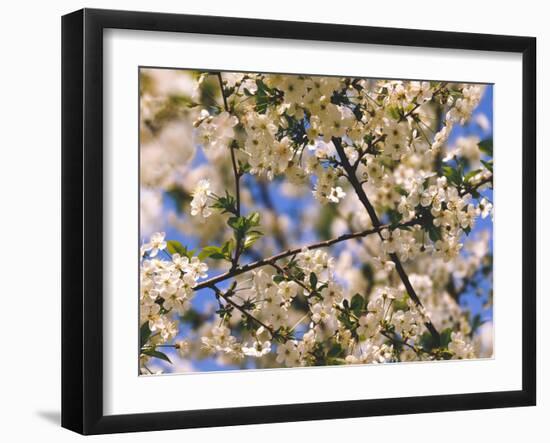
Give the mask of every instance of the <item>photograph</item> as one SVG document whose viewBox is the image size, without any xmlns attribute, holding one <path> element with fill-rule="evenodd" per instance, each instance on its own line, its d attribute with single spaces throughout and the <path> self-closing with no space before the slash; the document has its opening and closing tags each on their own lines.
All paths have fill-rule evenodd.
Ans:
<svg viewBox="0 0 550 443">
<path fill-rule="evenodd" d="M 198 441 L 228 443 L 335 442 L 349 436 L 381 442 L 431 443 L 542 441 L 550 414 L 549 347 L 542 338 L 550 334 L 549 297 L 550 236 L 547 231 L 550 155 L 543 156 L 544 122 L 550 121 L 550 87 L 541 89 L 550 69 L 550 27 L 541 2 L 418 2 L 395 0 L 391 4 L 278 1 L 147 2 L 140 0 L 31 2 L 7 2 L 3 9 L 2 92 L 2 221 L 6 306 L 3 374 L 0 378 L 3 442 L 20 442 L 107 442 Z"/>
<path fill-rule="evenodd" d="M 141 375 L 374 364 L 392 364 L 493 358 L 493 84 L 434 79 L 391 79 L 283 73 L 261 73 L 139 66 L 139 238 L 135 241 L 139 257 L 139 354 L 136 360 Z"/>
</svg>

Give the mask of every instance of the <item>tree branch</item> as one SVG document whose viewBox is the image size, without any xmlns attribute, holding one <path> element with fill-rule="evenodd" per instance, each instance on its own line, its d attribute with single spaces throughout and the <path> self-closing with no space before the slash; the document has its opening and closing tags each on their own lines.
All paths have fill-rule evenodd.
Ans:
<svg viewBox="0 0 550 443">
<path fill-rule="evenodd" d="M 394 344 L 396 344 L 402 346 L 406 346 L 410 348 L 412 350 L 418 355 L 422 353 L 426 354 L 431 355 L 430 352 L 427 351 L 422 348 L 418 348 L 407 341 L 403 340 L 400 340 L 394 336 L 385 331 L 381 331 L 381 334 L 388 339 Z"/>
<path fill-rule="evenodd" d="M 241 213 L 240 194 L 240 180 L 241 174 L 239 170 L 236 158 L 234 142 L 232 141 L 230 145 L 231 160 L 235 183 L 236 212 L 236 216 L 240 217 Z M 222 98 L 223 98 L 224 108 L 226 112 L 231 113 L 230 109 L 228 105 L 224 90 L 223 84 L 223 80 L 221 72 L 217 72 Z M 236 244 L 233 260 L 233 267 L 236 267 L 238 264 L 239 257 L 241 253 L 241 240 Z"/>
<path fill-rule="evenodd" d="M 409 116 L 413 114 L 423 103 L 416 103 L 411 110 L 404 114 L 399 120 L 399 122 L 406 120 Z M 447 86 L 447 82 L 443 82 L 437 90 L 436 90 L 432 93 L 432 97 L 438 94 Z"/>
<path fill-rule="evenodd" d="M 213 285 L 209 288 L 213 289 L 217 296 L 222 298 L 229 304 L 239 311 L 248 318 L 254 321 L 265 328 L 271 335 L 272 339 L 276 335 L 275 331 L 270 327 L 254 316 L 241 306 L 233 301 L 230 294 L 232 291 L 228 291 L 228 293 L 223 293 L 217 286 Z"/>
<path fill-rule="evenodd" d="M 281 274 L 288 279 L 293 281 L 300 286 L 306 291 L 309 293 L 310 291 L 311 293 L 311 288 L 310 288 L 305 284 L 303 282 L 293 278 L 291 276 L 286 270 L 274 262 L 270 262 L 269 265 L 276 269 Z"/>
<path fill-rule="evenodd" d="M 482 186 L 488 183 L 492 183 L 493 179 L 493 174 L 491 174 L 491 175 L 483 179 L 478 183 L 474 185 L 466 187 L 459 193 L 461 197 L 469 193 L 478 189 Z"/>
<path fill-rule="evenodd" d="M 381 223 L 374 208 L 370 202 L 362 186 L 356 176 L 355 172 L 346 155 L 342 145 L 340 138 L 333 137 L 332 140 L 340 159 L 340 161 L 347 175 L 349 181 L 355 191 L 357 196 L 365 208 L 369 216 L 381 239 Z M 421 307 L 422 304 L 411 283 L 407 275 L 397 254 L 392 253 L 388 255 L 394 263 L 398 274 L 406 289 L 409 295 L 416 305 Z M 433 337 L 439 342 L 441 336 L 429 320 L 424 323 Z"/>
<path fill-rule="evenodd" d="M 266 265 L 269 265 L 287 257 L 297 254 L 305 248 L 312 250 L 327 247 L 350 239 L 364 237 L 378 232 L 385 228 L 389 227 L 389 225 L 381 225 L 376 228 L 345 234 L 335 238 L 324 241 L 318 242 L 305 246 L 286 250 L 277 254 L 242 266 L 238 266 L 231 270 L 205 281 L 201 282 L 193 288 L 195 291 L 208 287 L 212 288 L 215 285 L 221 282 Z M 418 219 L 414 219 L 398 226 L 402 227 L 407 226 L 412 226 L 419 223 Z"/>
<path fill-rule="evenodd" d="M 364 157 L 368 154 L 372 154 L 376 144 L 380 142 L 384 138 L 383 134 L 382 136 L 380 136 L 374 140 L 369 142 L 368 145 L 367 149 L 366 149 L 360 154 L 355 162 L 352 166 L 352 169 L 356 172 L 358 168 Z"/>
</svg>

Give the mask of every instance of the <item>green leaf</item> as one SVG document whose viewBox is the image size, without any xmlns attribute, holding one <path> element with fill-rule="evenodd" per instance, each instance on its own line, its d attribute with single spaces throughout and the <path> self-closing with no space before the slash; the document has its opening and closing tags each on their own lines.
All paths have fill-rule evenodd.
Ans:
<svg viewBox="0 0 550 443">
<path fill-rule="evenodd" d="M 347 361 L 346 360 L 342 358 L 338 358 L 328 357 L 326 361 L 326 365 L 332 366 L 341 365 L 346 365 L 347 363 Z"/>
<path fill-rule="evenodd" d="M 230 227 L 236 231 L 241 231 L 244 226 L 245 220 L 243 217 L 230 217 L 227 221 L 227 223 Z"/>
<path fill-rule="evenodd" d="M 398 193 L 403 196 L 408 196 L 409 193 L 401 186 L 398 186 L 395 188 Z"/>
<path fill-rule="evenodd" d="M 150 330 L 148 321 L 146 321 L 140 328 L 140 347 L 144 346 L 147 342 L 149 338 L 151 335 L 151 330 Z"/>
<path fill-rule="evenodd" d="M 442 239 L 442 236 L 440 230 L 432 224 L 431 224 L 427 226 L 427 231 L 430 239 L 434 242 L 435 242 Z"/>
<path fill-rule="evenodd" d="M 364 114 L 359 105 L 353 108 L 352 111 L 357 120 L 362 120 Z"/>
<path fill-rule="evenodd" d="M 225 190 L 226 195 L 222 197 L 219 197 L 211 207 L 222 210 L 221 214 L 227 213 L 231 213 L 236 215 L 237 211 L 236 203 L 236 199 Z"/>
<path fill-rule="evenodd" d="M 449 89 L 448 91 L 451 96 L 458 97 L 462 97 L 463 94 L 462 91 L 453 89 Z"/>
<path fill-rule="evenodd" d="M 344 311 L 338 316 L 338 320 L 349 330 L 355 330 L 357 325 L 356 322 L 352 322 L 349 311 L 349 304 L 348 307 L 344 309 Z M 344 300 L 344 303 L 348 301 Z"/>
<path fill-rule="evenodd" d="M 493 172 L 493 162 L 492 160 L 487 162 L 488 161 L 481 160 L 481 163 L 491 172 Z"/>
<path fill-rule="evenodd" d="M 201 261 L 208 257 L 210 258 L 217 259 L 225 259 L 226 255 L 223 253 L 222 248 L 215 246 L 207 246 L 203 248 L 203 250 L 199 253 L 198 257 Z"/>
<path fill-rule="evenodd" d="M 420 336 L 419 342 L 423 349 L 427 350 L 425 351 L 430 351 L 438 346 L 438 344 L 432 335 L 428 332 L 424 332 L 421 337 Z"/>
<path fill-rule="evenodd" d="M 476 169 L 469 172 L 465 175 L 464 180 L 465 182 L 469 182 L 472 178 L 480 172 L 481 172 L 481 169 Z"/>
<path fill-rule="evenodd" d="M 231 239 L 225 242 L 222 247 L 222 253 L 226 255 L 226 256 L 230 256 L 233 251 L 235 248 L 235 241 L 232 237 Z"/>
<path fill-rule="evenodd" d="M 485 323 L 481 318 L 481 316 L 480 314 L 476 314 L 473 319 L 472 321 L 471 330 L 471 335 L 475 335 L 474 334 L 479 328 L 481 326 Z"/>
<path fill-rule="evenodd" d="M 259 225 L 260 221 L 260 216 L 259 212 L 254 212 L 250 214 L 247 219 L 249 228 L 250 227 L 254 227 Z"/>
<path fill-rule="evenodd" d="M 398 107 L 394 106 L 390 106 L 392 107 L 387 108 L 388 115 L 394 119 L 394 120 L 398 120 L 401 118 L 401 114 Z"/>
<path fill-rule="evenodd" d="M 443 166 L 443 172 L 444 176 L 448 179 L 448 181 L 457 186 L 459 186 L 462 182 L 462 177 L 459 171 L 456 169 L 450 166 L 446 165 L 447 166 Z"/>
<path fill-rule="evenodd" d="M 309 279 L 311 287 L 315 290 L 318 282 L 318 279 L 315 273 L 311 272 L 310 275 Z"/>
<path fill-rule="evenodd" d="M 230 217 L 226 223 L 237 233 L 237 238 L 239 239 L 243 238 L 250 229 L 259 225 L 260 221 L 260 215 L 258 212 L 254 212 L 246 217 Z M 259 231 L 255 231 L 253 232 L 259 233 Z"/>
<path fill-rule="evenodd" d="M 450 360 L 453 356 L 454 354 L 450 351 L 447 349 L 440 349 L 438 353 L 437 353 L 440 358 L 444 360 Z"/>
<path fill-rule="evenodd" d="M 393 210 L 389 210 L 387 213 L 389 217 L 391 225 L 390 224 L 390 229 L 395 229 L 400 223 L 403 217 L 403 216 L 400 212 Z"/>
<path fill-rule="evenodd" d="M 332 358 L 336 358 L 342 355 L 343 350 L 342 346 L 338 343 L 335 343 L 329 350 L 327 354 L 327 357 Z"/>
<path fill-rule="evenodd" d="M 222 253 L 214 253 L 209 256 L 212 259 L 221 260 L 228 259 L 228 257 Z"/>
<path fill-rule="evenodd" d="M 356 293 L 352 298 L 350 307 L 353 312 L 356 316 L 360 316 L 363 307 L 364 301 L 363 297 L 360 294 Z"/>
<path fill-rule="evenodd" d="M 258 231 L 249 231 L 245 238 L 244 244 L 244 248 L 247 249 L 251 247 L 255 242 L 263 236 L 263 233 L 262 233 Z"/>
<path fill-rule="evenodd" d="M 440 335 L 440 346 L 443 347 L 447 348 L 449 344 L 451 341 L 451 333 L 454 331 L 450 328 L 447 328 L 441 332 Z"/>
<path fill-rule="evenodd" d="M 480 150 L 487 155 L 492 157 L 493 155 L 493 138 L 489 138 L 482 141 L 478 144 Z"/>
<path fill-rule="evenodd" d="M 400 299 L 396 298 L 393 302 L 393 308 L 394 312 L 398 311 L 399 310 L 405 311 L 409 309 L 409 307 L 407 301 L 409 297 L 408 293 L 405 293 L 403 297 Z"/>
<path fill-rule="evenodd" d="M 250 164 L 247 162 L 241 163 L 243 162 L 239 161 L 239 169 L 243 174 L 248 173 L 251 169 L 252 168 Z"/>
<path fill-rule="evenodd" d="M 260 114 L 265 114 L 265 113 L 270 102 L 270 98 L 268 94 L 266 85 L 261 80 L 257 80 L 256 83 L 258 88 L 255 96 L 256 102 L 256 111 Z"/>
<path fill-rule="evenodd" d="M 167 243 L 167 249 L 170 254 L 174 254 L 176 253 L 182 256 L 186 256 L 190 259 L 193 255 L 194 251 L 190 251 L 178 241 L 176 240 L 168 240 Z"/>
<path fill-rule="evenodd" d="M 155 349 L 148 349 L 140 351 L 144 354 L 153 357 L 166 361 L 172 364 L 172 363 L 168 356 L 162 352 L 158 351 Z"/>
</svg>

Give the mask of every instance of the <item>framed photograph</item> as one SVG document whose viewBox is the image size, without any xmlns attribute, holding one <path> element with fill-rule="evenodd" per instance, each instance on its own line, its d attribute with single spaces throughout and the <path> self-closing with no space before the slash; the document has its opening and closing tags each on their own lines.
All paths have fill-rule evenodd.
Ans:
<svg viewBox="0 0 550 443">
<path fill-rule="evenodd" d="M 536 405 L 536 317 L 535 38 L 200 16 L 84 9 L 62 17 L 62 167 L 63 177 L 62 426 L 83 434 L 92 434 Z"/>
</svg>

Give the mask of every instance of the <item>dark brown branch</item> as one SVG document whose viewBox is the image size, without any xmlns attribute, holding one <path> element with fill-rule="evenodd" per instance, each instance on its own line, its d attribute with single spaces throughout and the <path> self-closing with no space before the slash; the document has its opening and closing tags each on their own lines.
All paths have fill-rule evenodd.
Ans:
<svg viewBox="0 0 550 443">
<path fill-rule="evenodd" d="M 363 151 L 358 157 L 354 164 L 353 163 L 352 167 L 355 172 L 364 158 L 368 153 L 372 154 L 376 144 L 383 140 L 385 136 L 383 135 L 381 136 L 380 136 L 374 140 L 369 142 L 368 144 L 368 148 Z"/>
<path fill-rule="evenodd" d="M 271 262 L 268 264 L 274 268 L 285 277 L 290 280 L 294 281 L 296 283 L 309 293 L 311 290 L 308 286 L 301 281 L 293 278 L 291 276 L 286 270 L 274 262 Z"/>
<path fill-rule="evenodd" d="M 352 166 L 347 158 L 340 139 L 333 136 L 332 140 L 340 159 L 342 166 L 346 172 L 349 181 L 356 193 L 356 194 L 368 213 L 370 218 L 380 237 L 382 240 L 381 229 L 381 223 L 374 208 L 371 204 L 361 184 L 357 178 Z M 416 305 L 421 307 L 422 304 L 411 283 L 407 275 L 397 254 L 391 252 L 390 258 L 395 264 L 396 270 L 409 295 Z M 438 332 L 430 321 L 426 321 L 425 325 L 433 337 L 439 342 L 440 336 Z"/>
<path fill-rule="evenodd" d="M 376 233 L 385 228 L 390 227 L 387 225 L 381 225 L 375 228 L 352 233 L 344 234 L 335 238 L 284 251 L 272 256 L 241 266 L 237 266 L 236 268 L 205 281 L 199 283 L 194 289 L 198 290 L 215 285 L 230 278 L 232 278 L 260 267 L 271 264 L 283 259 L 299 253 L 305 248 L 310 250 L 328 247 L 333 245 L 350 239 L 364 237 Z M 415 219 L 398 226 L 412 226 L 419 223 L 417 219 Z"/>
<path fill-rule="evenodd" d="M 236 215 L 239 218 L 241 213 L 240 194 L 240 180 L 241 174 L 239 170 L 236 158 L 235 151 L 235 146 L 233 140 L 230 145 L 231 160 L 235 183 Z M 226 112 L 230 113 L 230 109 L 228 105 L 224 90 L 222 74 L 218 71 L 217 75 L 219 82 L 222 98 L 223 98 L 224 108 Z M 238 264 L 239 257 L 242 251 L 241 243 L 239 240 L 235 248 L 234 256 L 232 262 L 233 267 L 236 267 Z"/>
<path fill-rule="evenodd" d="M 223 83 L 223 80 L 221 72 L 217 72 L 217 76 L 219 81 L 221 95 L 222 95 L 223 102 L 225 111 L 229 113 L 229 107 L 227 101 L 227 99 L 225 95 Z"/>
<path fill-rule="evenodd" d="M 411 110 L 404 114 L 399 120 L 399 122 L 406 120 L 409 116 L 413 114 L 423 103 L 416 103 Z M 436 90 L 432 93 L 432 97 L 437 95 L 438 94 L 447 86 L 447 82 L 443 82 L 437 90 Z"/>
<path fill-rule="evenodd" d="M 461 197 L 469 193 L 478 189 L 482 186 L 488 183 L 492 183 L 493 179 L 493 174 L 491 174 L 491 175 L 485 178 L 478 183 L 474 185 L 465 187 L 460 193 Z"/>
<path fill-rule="evenodd" d="M 422 348 L 418 348 L 404 340 L 400 340 L 397 338 L 384 331 L 381 331 L 381 334 L 388 339 L 394 344 L 396 344 L 402 346 L 406 346 L 413 350 L 418 356 L 420 353 L 424 353 L 430 355 L 430 352 L 427 351 Z"/>
<path fill-rule="evenodd" d="M 236 303 L 231 299 L 231 295 L 232 291 L 231 290 L 227 293 L 223 293 L 219 288 L 214 285 L 210 286 L 214 291 L 218 297 L 222 298 L 229 304 L 239 311 L 248 318 L 254 321 L 265 328 L 271 334 L 272 338 L 276 335 L 273 329 L 251 314 L 245 309 L 243 307 Z"/>
</svg>

